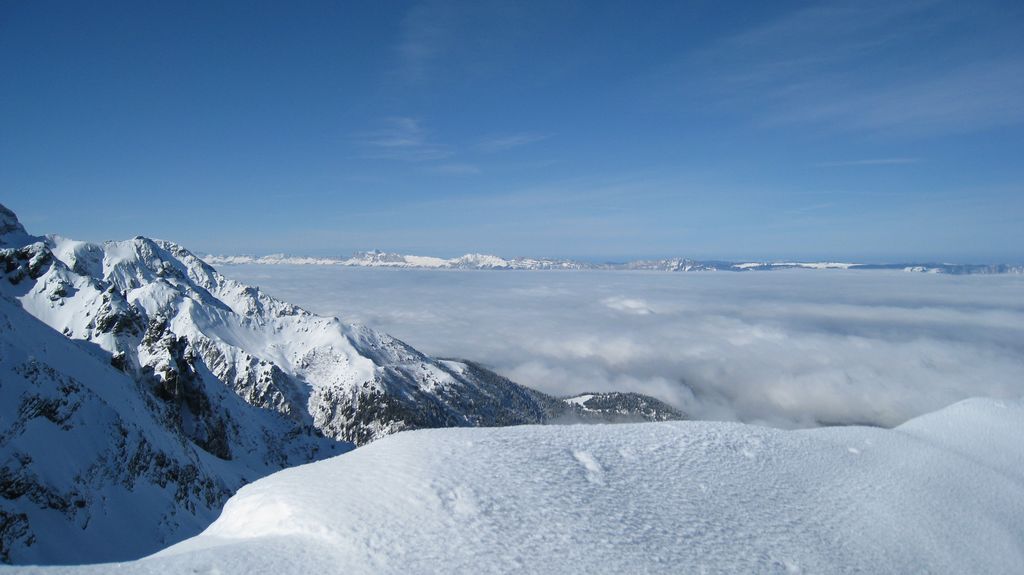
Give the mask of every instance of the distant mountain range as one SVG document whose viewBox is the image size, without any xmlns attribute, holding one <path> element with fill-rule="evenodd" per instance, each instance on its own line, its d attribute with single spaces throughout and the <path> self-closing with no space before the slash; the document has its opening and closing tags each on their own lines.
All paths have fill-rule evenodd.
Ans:
<svg viewBox="0 0 1024 575">
<path fill-rule="evenodd" d="M 518 270 L 636 270 L 677 272 L 716 271 L 746 272 L 791 269 L 836 270 L 894 270 L 923 273 L 966 274 L 1024 274 L 1024 265 L 996 264 L 960 264 L 927 262 L 887 263 L 807 262 L 783 261 L 739 262 L 677 258 L 638 260 L 621 263 L 597 263 L 567 259 L 517 257 L 510 259 L 484 254 L 468 254 L 455 258 L 444 258 L 371 251 L 358 252 L 347 258 L 293 256 L 281 254 L 262 256 L 228 255 L 207 255 L 202 258 L 206 263 L 213 265 L 261 264 L 268 265 L 335 265 L 339 266 L 432 269 Z"/>
</svg>

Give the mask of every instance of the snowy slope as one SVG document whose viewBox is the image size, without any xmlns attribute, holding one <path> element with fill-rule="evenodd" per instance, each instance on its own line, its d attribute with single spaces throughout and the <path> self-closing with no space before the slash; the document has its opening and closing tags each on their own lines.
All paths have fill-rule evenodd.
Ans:
<svg viewBox="0 0 1024 575">
<path fill-rule="evenodd" d="M 891 430 L 857 427 L 783 431 L 738 424 L 699 422 L 646 423 L 621 426 L 531 426 L 505 429 L 427 430 L 400 434 L 339 457 L 280 472 L 242 489 L 227 505 L 221 517 L 200 536 L 133 563 L 66 569 L 15 569 L 25 573 L 154 573 L 177 572 L 256 573 L 704 573 L 1018 573 L 1024 570 L 1024 408 L 1024 403 L 969 400 Z"/>
<path fill-rule="evenodd" d="M 285 467 L 346 451 L 346 446 L 304 435 L 289 437 L 294 427 L 275 413 L 254 410 L 225 389 L 207 389 L 204 396 L 222 425 L 218 446 L 228 457 L 217 457 L 217 450 L 194 440 L 194 419 L 187 409 L 158 399 L 88 346 L 69 340 L 24 312 L 16 302 L 0 296 L 0 334 L 17 336 L 0 338 L 0 488 L 0 559 L 19 562 L 75 562 L 137 557 L 200 531 L 216 517 L 223 502 L 241 485 Z"/>
</svg>

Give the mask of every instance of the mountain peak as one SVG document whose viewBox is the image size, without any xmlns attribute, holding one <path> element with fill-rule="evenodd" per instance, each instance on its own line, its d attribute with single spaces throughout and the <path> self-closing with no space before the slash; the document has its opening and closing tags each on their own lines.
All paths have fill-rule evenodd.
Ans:
<svg viewBox="0 0 1024 575">
<path fill-rule="evenodd" d="M 16 214 L 5 206 L 0 203 L 0 247 L 19 247 L 25 244 L 30 238 L 25 229 L 20 222 Z"/>
</svg>

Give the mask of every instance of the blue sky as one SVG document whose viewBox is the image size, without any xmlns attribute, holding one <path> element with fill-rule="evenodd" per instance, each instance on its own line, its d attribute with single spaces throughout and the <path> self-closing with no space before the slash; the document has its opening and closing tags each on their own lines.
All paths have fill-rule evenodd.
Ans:
<svg viewBox="0 0 1024 575">
<path fill-rule="evenodd" d="M 17 211 L 30 231 L 97 240 L 146 235 L 174 240 L 201 252 L 336 254 L 371 248 L 447 256 L 468 252 L 609 259 L 678 255 L 703 258 L 1024 261 L 1024 2 L 1006 2 L 596 2 L 23 2 L 0 0 L 0 202 Z"/>
</svg>

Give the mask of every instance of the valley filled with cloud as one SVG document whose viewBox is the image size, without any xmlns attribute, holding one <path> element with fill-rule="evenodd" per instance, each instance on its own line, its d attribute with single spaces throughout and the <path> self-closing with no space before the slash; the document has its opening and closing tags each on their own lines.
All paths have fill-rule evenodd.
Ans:
<svg viewBox="0 0 1024 575">
<path fill-rule="evenodd" d="M 733 420 L 790 428 L 837 424 L 895 425 L 970 396 L 1019 397 L 1024 394 L 1024 279 L 1019 275 L 957 276 L 880 271 L 780 271 L 763 273 L 525 272 L 398 270 L 312 266 L 223 266 L 222 273 L 317 313 L 332 315 L 382 330 L 433 356 L 473 359 L 520 383 L 557 395 L 616 390 L 649 394 L 669 402 L 696 419 Z"/>
</svg>

